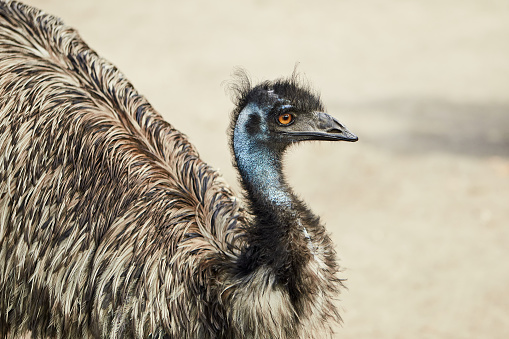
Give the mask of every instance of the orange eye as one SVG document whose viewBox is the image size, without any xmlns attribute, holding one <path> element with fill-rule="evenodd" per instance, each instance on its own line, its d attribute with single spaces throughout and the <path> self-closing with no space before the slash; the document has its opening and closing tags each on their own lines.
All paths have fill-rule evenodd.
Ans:
<svg viewBox="0 0 509 339">
<path fill-rule="evenodd" d="M 291 123 L 293 120 L 293 116 L 291 114 L 287 113 L 279 115 L 278 119 L 279 123 L 283 125 L 287 125 Z"/>
</svg>

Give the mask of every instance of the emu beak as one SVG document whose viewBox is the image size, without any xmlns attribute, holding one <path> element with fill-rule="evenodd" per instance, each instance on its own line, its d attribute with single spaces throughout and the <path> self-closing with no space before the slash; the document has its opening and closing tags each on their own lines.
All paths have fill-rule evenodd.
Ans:
<svg viewBox="0 0 509 339">
<path fill-rule="evenodd" d="M 335 118 L 328 114 L 323 112 L 313 112 L 313 119 L 304 126 L 300 126 L 299 130 L 295 130 L 291 132 L 292 135 L 297 137 L 302 140 L 314 140 L 337 141 L 345 141 L 354 142 L 358 140 L 358 137 L 352 133 L 344 126 L 335 119 Z"/>
</svg>

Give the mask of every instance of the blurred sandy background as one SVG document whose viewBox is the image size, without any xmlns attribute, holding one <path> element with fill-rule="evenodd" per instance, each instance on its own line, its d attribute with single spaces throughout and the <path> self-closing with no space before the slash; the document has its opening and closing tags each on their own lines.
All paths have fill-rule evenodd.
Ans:
<svg viewBox="0 0 509 339">
<path fill-rule="evenodd" d="M 300 70 L 320 91 L 328 110 L 360 137 L 359 143 L 316 143 L 294 149 L 288 157 L 287 171 L 294 188 L 325 221 L 335 240 L 349 289 L 340 296 L 344 325 L 337 330 L 337 338 L 509 338 L 509 1 L 503 0 L 343 1 L 339 0 L 289 1 L 109 1 L 31 0 L 26 2 L 57 16 L 78 30 L 90 46 L 119 67 L 165 118 L 188 135 L 206 161 L 220 170 L 231 184 L 237 189 L 225 132 L 232 105 L 221 84 L 237 65 L 246 68 L 256 81 L 289 75 L 298 61 Z"/>
</svg>

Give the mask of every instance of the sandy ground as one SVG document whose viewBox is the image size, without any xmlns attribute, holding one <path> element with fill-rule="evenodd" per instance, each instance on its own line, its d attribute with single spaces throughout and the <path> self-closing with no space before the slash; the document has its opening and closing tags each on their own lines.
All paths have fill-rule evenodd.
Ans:
<svg viewBox="0 0 509 339">
<path fill-rule="evenodd" d="M 340 297 L 344 324 L 336 331 L 339 338 L 509 338 L 509 175 L 509 4 L 506 0 L 338 1 L 332 0 L 296 1 L 111 1 L 29 0 L 30 4 L 63 18 L 66 23 L 78 29 L 90 46 L 118 66 L 164 117 L 191 138 L 205 160 L 219 169 L 234 187 L 238 187 L 231 165 L 225 130 L 232 105 L 221 84 L 237 65 L 246 68 L 255 80 L 290 75 L 296 62 L 300 62 L 299 69 L 320 90 L 327 109 L 361 138 L 357 144 L 314 143 L 292 151 L 288 158 L 287 171 L 293 186 L 326 223 L 337 245 L 348 288 Z"/>
</svg>

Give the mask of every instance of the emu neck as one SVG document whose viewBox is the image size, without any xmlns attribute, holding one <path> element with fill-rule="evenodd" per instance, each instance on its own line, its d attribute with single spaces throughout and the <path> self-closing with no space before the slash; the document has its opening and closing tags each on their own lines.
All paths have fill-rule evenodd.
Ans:
<svg viewBox="0 0 509 339">
<path fill-rule="evenodd" d="M 250 274 L 259 267 L 264 266 L 272 271 L 280 283 L 288 285 L 290 281 L 295 281 L 294 277 L 299 275 L 304 264 L 310 256 L 308 247 L 309 235 L 306 240 L 306 224 L 305 220 L 309 220 L 310 213 L 294 195 L 286 183 L 282 173 L 282 156 L 284 148 L 279 149 L 264 139 L 263 120 L 256 128 L 257 119 L 263 119 L 260 114 L 256 119 L 257 110 L 247 107 L 239 116 L 234 133 L 233 145 L 238 168 L 242 179 L 242 183 L 247 193 L 254 218 L 254 222 L 246 231 L 248 246 L 239 261 L 239 270 L 244 274 Z"/>
</svg>

